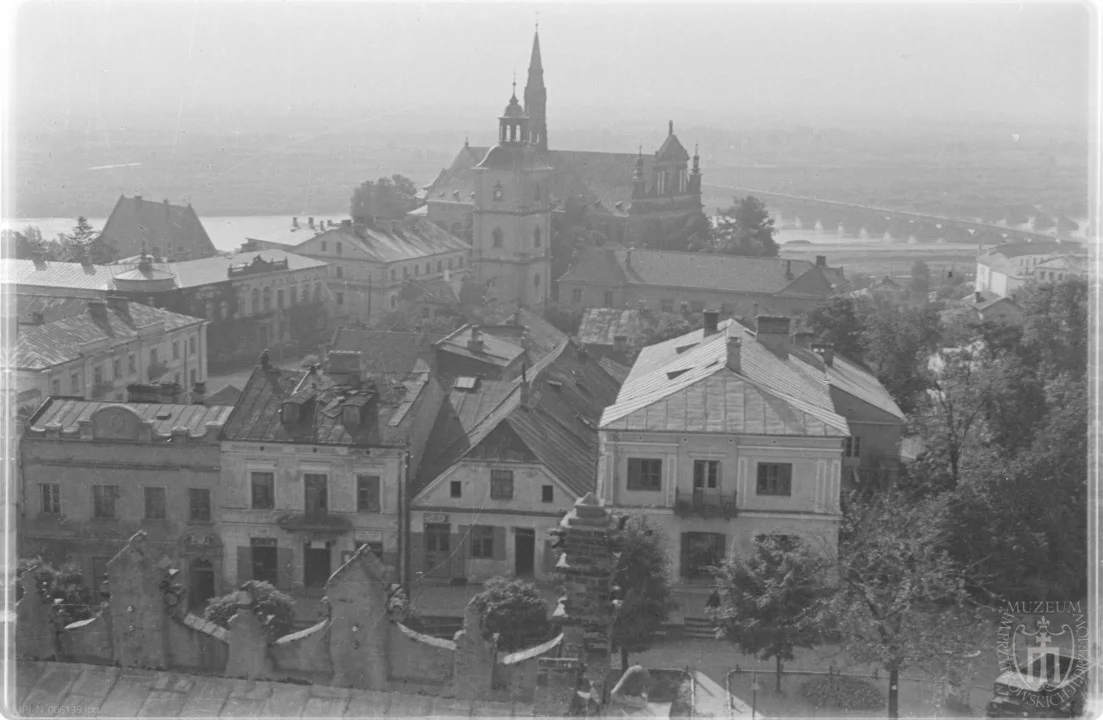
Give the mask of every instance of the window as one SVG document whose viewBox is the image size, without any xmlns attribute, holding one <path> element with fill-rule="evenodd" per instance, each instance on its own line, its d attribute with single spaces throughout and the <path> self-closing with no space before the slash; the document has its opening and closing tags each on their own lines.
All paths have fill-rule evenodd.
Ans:
<svg viewBox="0 0 1103 720">
<path fill-rule="evenodd" d="M 443 271 L 443 261 L 438 260 L 437 265 L 437 273 L 442 273 Z"/>
<path fill-rule="evenodd" d="M 572 291 L 572 302 L 576 304 L 581 303 L 582 299 L 582 288 L 574 288 Z"/>
<path fill-rule="evenodd" d="M 427 261 L 425 271 L 426 271 L 426 275 L 430 275 L 431 273 L 431 263 Z"/>
<path fill-rule="evenodd" d="M 276 294 L 277 308 L 279 309 L 283 309 L 285 304 L 285 295 L 283 289 L 279 289 Z"/>
<path fill-rule="evenodd" d="M 336 273 L 336 277 L 339 279 L 343 279 L 343 269 L 340 265 L 335 268 Z"/>
<path fill-rule="evenodd" d="M 145 511 L 144 518 L 147 520 L 164 520 L 166 517 L 166 491 L 164 487 L 144 487 L 144 499 Z"/>
<path fill-rule="evenodd" d="M 98 365 L 93 368 L 93 375 L 94 383 L 98 385 L 103 382 L 103 367 Z"/>
<path fill-rule="evenodd" d="M 51 382 L 51 394 L 54 396 L 61 396 L 61 379 L 53 379 Z"/>
<path fill-rule="evenodd" d="M 260 302 L 260 293 L 259 289 L 254 288 L 251 293 L 251 314 L 257 314 L 261 311 Z"/>
<path fill-rule="evenodd" d="M 687 313 L 689 310 L 689 303 L 683 300 L 680 304 L 680 309 L 682 313 Z"/>
<path fill-rule="evenodd" d="M 113 519 L 116 515 L 117 486 L 113 485 L 93 485 L 93 495 L 94 517 L 104 519 Z"/>
<path fill-rule="evenodd" d="M 449 258 L 447 262 L 447 266 L 449 270 L 453 268 L 453 258 Z"/>
<path fill-rule="evenodd" d="M 398 297 L 397 294 L 392 294 L 390 297 L 390 305 L 391 309 L 395 309 L 397 306 L 397 301 Z"/>
<path fill-rule="evenodd" d="M 692 301 L 691 306 L 692 312 L 698 314 L 703 313 L 705 307 L 705 303 L 701 301 Z"/>
<path fill-rule="evenodd" d="M 540 283 L 540 276 L 538 275 L 534 275 L 534 287 L 539 287 Z"/>
<path fill-rule="evenodd" d="M 787 496 L 791 495 L 791 485 L 792 463 L 759 463 L 757 473 L 757 495 L 768 495 Z"/>
<path fill-rule="evenodd" d="M 343 254 L 343 250 L 342 243 L 340 242 L 336 242 L 336 253 L 340 255 L 341 254 Z"/>
<path fill-rule="evenodd" d="M 391 281 L 397 281 L 397 269 L 393 268 L 392 267 L 390 274 Z"/>
<path fill-rule="evenodd" d="M 251 472 L 251 505 L 253 509 L 274 509 L 274 473 L 270 472 Z"/>
<path fill-rule="evenodd" d="M 551 485 L 542 485 L 542 502 L 546 503 L 550 503 L 554 501 L 554 487 Z"/>
<path fill-rule="evenodd" d="M 180 350 L 178 341 L 173 341 L 172 346 L 172 356 L 174 360 L 180 359 Z"/>
<path fill-rule="evenodd" d="M 844 453 L 845 457 L 860 457 L 860 450 L 861 440 L 860 436 L 854 436 L 850 437 L 844 438 Z"/>
<path fill-rule="evenodd" d="M 337 293 L 336 294 L 336 304 L 339 305 L 343 305 L 343 293 L 339 292 Z"/>
<path fill-rule="evenodd" d="M 660 308 L 662 312 L 667 313 L 672 313 L 674 310 L 674 300 L 669 298 L 662 298 L 660 301 Z"/>
<path fill-rule="evenodd" d="M 121 366 L 121 358 L 116 358 L 112 360 L 112 378 L 115 379 L 122 377 Z"/>
<path fill-rule="evenodd" d="M 307 515 L 324 515 L 328 508 L 328 478 L 326 474 L 304 473 L 304 507 Z"/>
<path fill-rule="evenodd" d="M 507 470 L 491 470 L 491 499 L 513 499 L 513 471 Z"/>
<path fill-rule="evenodd" d="M 693 485 L 694 489 L 715 489 L 719 487 L 720 479 L 720 462 L 712 460 L 694 460 L 694 474 Z"/>
<path fill-rule="evenodd" d="M 495 228 L 492 233 L 492 237 L 493 247 L 498 248 L 503 247 L 503 233 L 499 228 Z"/>
<path fill-rule="evenodd" d="M 372 475 L 357 475 L 357 512 L 380 512 L 380 477 Z"/>
<path fill-rule="evenodd" d="M 321 251 L 326 253 L 327 249 L 327 242 L 323 240 L 322 242 L 321 240 Z"/>
<path fill-rule="evenodd" d="M 541 197 L 541 187 L 539 182 L 537 182 L 534 187 L 533 200 L 536 201 L 540 201 Z"/>
<path fill-rule="evenodd" d="M 406 279 L 409 277 L 409 267 L 404 266 L 402 269 L 403 271 L 403 278 Z"/>
<path fill-rule="evenodd" d="M 70 377 L 72 393 L 75 395 L 81 395 L 81 390 L 80 375 L 77 373 L 72 373 Z"/>
<path fill-rule="evenodd" d="M 308 284 L 304 284 L 302 294 L 303 292 L 303 303 L 310 303 L 310 288 Z"/>
<path fill-rule="evenodd" d="M 693 532 L 682 533 L 681 562 L 681 575 L 688 578 L 707 577 L 711 575 L 708 568 L 722 564 L 726 553 L 726 538 L 724 534 Z"/>
<path fill-rule="evenodd" d="M 416 264 L 413 268 L 414 277 L 419 277 L 420 273 L 420 266 Z"/>
<path fill-rule="evenodd" d="M 603 307 L 613 307 L 613 291 L 605 291 L 603 297 Z"/>
<path fill-rule="evenodd" d="M 263 302 L 263 309 L 266 313 L 271 310 L 272 302 L 272 297 L 271 288 L 265 287 L 262 292 Z"/>
<path fill-rule="evenodd" d="M 539 248 L 542 246 L 542 230 L 538 227 L 534 229 L 533 237 L 534 243 L 534 247 Z"/>
<path fill-rule="evenodd" d="M 189 488 L 189 520 L 193 522 L 211 522 L 211 490 L 204 488 Z"/>
<path fill-rule="evenodd" d="M 450 481 L 450 498 L 458 498 L 462 497 L 462 481 Z"/>
<path fill-rule="evenodd" d="M 464 259 L 465 258 L 462 257 L 458 258 L 458 267 L 462 269 L 464 266 Z"/>
<path fill-rule="evenodd" d="M 293 306 L 297 304 L 297 288 L 292 286 L 289 290 L 289 305 Z"/>
<path fill-rule="evenodd" d="M 61 512 L 60 495 L 60 484 L 56 483 L 44 483 L 40 485 L 41 489 L 41 513 L 60 515 Z"/>
<path fill-rule="evenodd" d="M 137 373 L 136 360 L 136 355 L 132 353 L 128 355 L 128 374 L 133 375 Z"/>
<path fill-rule="evenodd" d="M 634 490 L 659 491 L 661 487 L 662 459 L 628 458 L 628 466 L 627 489 Z"/>
<path fill-rule="evenodd" d="M 494 528 L 491 526 L 472 526 L 470 543 L 471 551 L 471 557 L 478 559 L 492 559 L 494 556 Z"/>
</svg>

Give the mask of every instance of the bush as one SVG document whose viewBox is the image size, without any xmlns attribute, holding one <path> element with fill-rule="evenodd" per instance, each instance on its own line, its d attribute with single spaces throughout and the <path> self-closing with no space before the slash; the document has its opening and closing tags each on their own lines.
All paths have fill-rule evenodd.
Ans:
<svg viewBox="0 0 1103 720">
<path fill-rule="evenodd" d="M 404 590 L 400 586 L 394 585 L 388 597 L 387 611 L 390 618 L 417 632 L 421 632 L 424 627 L 423 621 L 410 602 Z"/>
<path fill-rule="evenodd" d="M 495 633 L 499 633 L 498 647 L 506 653 L 533 646 L 547 640 L 551 629 L 546 606 L 534 584 L 518 579 L 495 577 L 486 582 L 483 591 L 471 599 L 470 605 L 483 615 L 484 637 L 488 639 Z"/>
<path fill-rule="evenodd" d="M 295 615 L 295 603 L 291 597 L 279 591 L 268 582 L 251 580 L 245 583 L 242 587 L 252 598 L 252 602 L 248 607 L 253 610 L 271 638 L 277 638 L 289 633 L 292 629 Z M 205 618 L 224 628 L 229 628 L 229 621 L 238 612 L 238 591 L 234 591 L 209 601 L 205 611 Z"/>
<path fill-rule="evenodd" d="M 862 679 L 836 675 L 830 675 L 811 679 L 802 684 L 800 688 L 801 695 L 818 709 L 828 708 L 849 711 L 882 709 L 886 707 L 886 701 L 880 692 L 869 683 Z"/>
<path fill-rule="evenodd" d="M 93 602 L 93 591 L 84 584 L 83 576 L 78 566 L 74 564 L 64 564 L 57 568 L 45 563 L 28 560 L 21 560 L 19 566 L 19 574 L 26 572 L 34 573 L 39 596 L 42 601 L 55 607 L 60 621 L 64 625 L 92 617 L 97 606 Z"/>
</svg>

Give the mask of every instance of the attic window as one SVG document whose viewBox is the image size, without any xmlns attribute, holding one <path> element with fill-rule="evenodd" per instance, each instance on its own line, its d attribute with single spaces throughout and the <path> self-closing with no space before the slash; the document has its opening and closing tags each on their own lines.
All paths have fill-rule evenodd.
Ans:
<svg viewBox="0 0 1103 720">
<path fill-rule="evenodd" d="M 476 389 L 478 385 L 478 377 L 462 376 L 457 378 L 454 383 L 454 388 L 458 390 L 472 391 Z"/>
<path fill-rule="evenodd" d="M 360 420 L 360 408 L 354 405 L 347 405 L 342 408 L 342 417 L 343 423 L 347 426 L 355 426 L 359 424 Z"/>
<path fill-rule="evenodd" d="M 674 379 L 680 376 L 689 371 L 688 367 L 687 369 L 683 369 L 669 372 L 667 374 L 668 379 Z"/>
<path fill-rule="evenodd" d="M 675 349 L 677 354 L 681 354 L 697 346 L 697 342 L 693 344 L 677 347 Z"/>
</svg>

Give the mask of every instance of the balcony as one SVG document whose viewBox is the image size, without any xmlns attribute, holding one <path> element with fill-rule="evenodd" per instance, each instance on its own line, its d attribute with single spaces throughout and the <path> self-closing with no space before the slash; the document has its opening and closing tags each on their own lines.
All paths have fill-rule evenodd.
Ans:
<svg viewBox="0 0 1103 720">
<path fill-rule="evenodd" d="M 718 518 L 729 519 L 738 516 L 735 492 L 729 493 L 705 492 L 699 489 L 688 493 L 676 487 L 675 494 L 675 514 L 680 517 L 698 516 L 704 518 Z"/>
</svg>

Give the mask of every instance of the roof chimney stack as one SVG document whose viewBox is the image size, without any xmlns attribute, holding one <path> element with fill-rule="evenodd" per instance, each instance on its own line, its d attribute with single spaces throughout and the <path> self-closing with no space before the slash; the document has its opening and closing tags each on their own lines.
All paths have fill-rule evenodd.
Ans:
<svg viewBox="0 0 1103 720">
<path fill-rule="evenodd" d="M 718 326 L 719 314 L 718 310 L 709 308 L 705 310 L 703 314 L 704 320 L 704 336 L 707 337 L 716 334 L 718 331 Z"/>
<path fill-rule="evenodd" d="M 674 125 L 673 120 L 669 120 L 668 130 L 668 134 L 672 136 L 674 133 Z"/>
<path fill-rule="evenodd" d="M 107 304 L 110 308 L 123 315 L 129 316 L 129 298 L 119 295 L 110 295 L 107 299 Z"/>
<path fill-rule="evenodd" d="M 467 343 L 468 350 L 474 353 L 482 353 L 484 344 L 480 336 L 480 332 L 477 325 L 472 325 L 471 329 L 470 338 Z"/>
<path fill-rule="evenodd" d="M 727 344 L 727 355 L 726 366 L 733 372 L 741 375 L 741 338 L 737 336 L 729 335 L 726 340 Z"/>
<path fill-rule="evenodd" d="M 299 225 L 298 218 L 293 216 L 292 221 L 292 228 L 294 229 L 298 229 Z"/>
<path fill-rule="evenodd" d="M 107 322 L 107 303 L 103 300 L 95 299 L 88 302 L 88 311 L 92 318 L 100 322 Z"/>
<path fill-rule="evenodd" d="M 793 278 L 791 263 L 791 260 L 786 259 L 785 264 L 786 262 L 785 269 L 785 278 L 788 280 L 792 280 Z"/>
<path fill-rule="evenodd" d="M 784 359 L 788 358 L 788 348 L 790 329 L 790 318 L 782 316 L 772 316 L 758 315 L 757 322 L 756 340 L 780 358 Z"/>
<path fill-rule="evenodd" d="M 308 220 L 308 226 L 310 229 L 314 229 L 315 225 L 313 217 L 309 217 Z"/>
<path fill-rule="evenodd" d="M 822 255 L 816 255 L 816 266 L 822 268 L 827 267 L 826 256 Z"/>
<path fill-rule="evenodd" d="M 835 355 L 835 350 L 833 344 L 813 344 L 811 347 L 812 351 L 820 355 L 826 367 L 833 367 L 833 362 Z"/>
<path fill-rule="evenodd" d="M 206 382 L 197 382 L 194 383 L 191 395 L 191 400 L 192 404 L 201 405 L 205 405 L 206 391 Z"/>
<path fill-rule="evenodd" d="M 628 336 L 623 334 L 619 334 L 614 337 L 614 351 L 621 354 L 626 353 L 628 348 Z"/>
<path fill-rule="evenodd" d="M 974 295 L 976 297 L 974 298 L 975 304 L 980 304 L 983 300 L 983 295 L 982 291 L 977 290 Z"/>
</svg>

